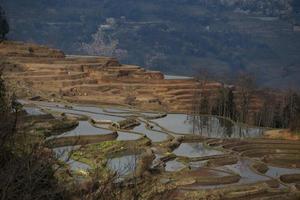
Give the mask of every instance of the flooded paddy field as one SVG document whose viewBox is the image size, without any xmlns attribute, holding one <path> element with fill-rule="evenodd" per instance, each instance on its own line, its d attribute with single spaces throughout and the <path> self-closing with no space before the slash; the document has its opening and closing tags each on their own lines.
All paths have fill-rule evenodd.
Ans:
<svg viewBox="0 0 300 200">
<path fill-rule="evenodd" d="M 205 147 L 206 146 L 202 144 L 204 143 L 181 143 L 179 147 L 174 150 L 173 153 L 178 156 L 189 157 L 200 157 L 217 155 L 223 154 L 221 153 L 223 152 L 219 151 Z"/>
<path fill-rule="evenodd" d="M 77 121 L 77 125 L 59 134 L 47 136 L 46 141 L 57 157 L 75 174 L 84 172 L 86 177 L 92 171 L 100 168 L 103 173 L 115 172 L 119 177 L 118 181 L 129 184 L 137 179 L 141 181 L 151 180 L 156 183 L 157 190 L 169 190 L 171 199 L 191 199 L 195 198 L 204 199 L 213 193 L 220 195 L 226 199 L 236 199 L 268 197 L 273 198 L 281 197 L 285 199 L 299 195 L 300 171 L 300 141 L 279 140 L 265 138 L 263 134 L 264 128 L 253 127 L 238 124 L 227 119 L 214 116 L 189 116 L 185 114 L 172 114 L 150 112 L 127 108 L 88 106 L 71 104 L 65 105 L 63 103 L 23 101 L 25 111 L 32 116 L 51 115 L 55 118 Z"/>
<path fill-rule="evenodd" d="M 130 174 L 134 174 L 136 170 L 138 157 L 137 155 L 120 155 L 120 156 L 112 158 L 111 157 L 107 163 L 108 168 L 113 171 L 117 172 L 120 176 L 125 176 Z"/>
<path fill-rule="evenodd" d="M 168 114 L 166 117 L 153 120 L 157 124 L 164 129 L 169 131 L 175 134 L 197 134 L 205 137 L 216 138 L 238 138 L 257 137 L 261 136 L 263 132 L 262 128 L 254 127 L 249 127 L 245 125 L 240 125 L 231 121 L 231 120 L 219 117 L 213 116 L 192 116 L 181 114 Z"/>
</svg>

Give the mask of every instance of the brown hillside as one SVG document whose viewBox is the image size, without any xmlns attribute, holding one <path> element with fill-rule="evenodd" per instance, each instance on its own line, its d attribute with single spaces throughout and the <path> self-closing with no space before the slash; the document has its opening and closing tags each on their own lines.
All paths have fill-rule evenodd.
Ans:
<svg viewBox="0 0 300 200">
<path fill-rule="evenodd" d="M 178 79 L 166 80 L 161 72 L 155 71 L 149 71 L 137 66 L 120 64 L 116 59 L 105 57 L 71 56 L 66 56 L 60 51 L 41 46 L 16 42 L 4 42 L 0 44 L 0 56 L 6 60 L 5 79 L 18 86 L 26 89 L 21 92 L 28 91 L 27 97 L 36 94 L 43 95 L 46 97 L 57 97 L 68 101 L 84 103 L 118 104 L 122 105 L 127 104 L 136 106 L 140 108 L 181 112 L 191 112 L 195 92 L 206 91 L 212 102 L 217 93 L 216 93 L 223 85 L 216 82 L 208 82 L 200 87 L 200 83 L 193 79 Z M 255 100 L 255 105 L 251 105 L 252 109 L 256 110 L 260 100 Z M 16 65 L 18 70 L 12 70 Z"/>
</svg>

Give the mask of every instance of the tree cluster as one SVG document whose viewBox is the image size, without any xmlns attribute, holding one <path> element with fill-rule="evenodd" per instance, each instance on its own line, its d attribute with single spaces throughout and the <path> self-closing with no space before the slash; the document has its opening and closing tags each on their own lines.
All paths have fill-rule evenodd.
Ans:
<svg viewBox="0 0 300 200">
<path fill-rule="evenodd" d="M 5 39 L 6 34 L 9 32 L 9 26 L 6 18 L 5 13 L 1 6 L 0 7 L 0 41 L 4 39 Z"/>
<path fill-rule="evenodd" d="M 202 80 L 200 81 L 198 93 L 195 94 L 193 106 L 193 114 L 198 115 L 205 114 L 221 116 L 231 119 L 237 122 L 245 123 L 261 127 L 284 128 L 289 128 L 291 131 L 300 132 L 300 95 L 296 92 L 291 91 L 287 92 L 260 90 L 255 86 L 253 77 L 246 75 L 241 75 L 236 81 L 236 86 L 225 86 L 221 87 L 216 91 L 209 91 L 205 89 L 207 82 Z"/>
<path fill-rule="evenodd" d="M 260 112 L 256 113 L 256 124 L 260 126 L 272 127 L 277 128 L 288 128 L 292 131 L 299 132 L 300 130 L 300 96 L 298 93 L 291 91 L 279 95 L 269 94 L 265 94 L 263 98 L 263 105 Z"/>
</svg>

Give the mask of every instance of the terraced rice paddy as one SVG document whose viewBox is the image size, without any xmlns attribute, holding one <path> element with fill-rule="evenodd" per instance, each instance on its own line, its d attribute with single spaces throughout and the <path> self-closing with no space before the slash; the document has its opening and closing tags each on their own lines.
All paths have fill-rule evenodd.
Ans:
<svg viewBox="0 0 300 200">
<path fill-rule="evenodd" d="M 230 120 L 219 117 L 209 116 L 190 116 L 182 114 L 169 114 L 164 118 L 156 119 L 152 121 L 158 124 L 163 128 L 175 134 L 198 134 L 202 136 L 214 138 L 238 138 L 257 137 L 262 135 L 263 130 L 259 128 L 255 127 L 248 127 L 245 125 L 240 125 L 236 124 Z"/>
<path fill-rule="evenodd" d="M 211 149 L 210 149 L 206 147 L 201 143 L 181 143 L 181 144 L 178 148 L 173 151 L 174 154 L 178 156 L 189 157 L 200 157 L 217 155 L 223 154 L 221 153 L 223 152 Z"/>
<path fill-rule="evenodd" d="M 119 176 L 123 176 L 135 173 L 137 162 L 138 157 L 135 155 L 122 155 L 124 156 L 120 156 L 113 158 L 112 158 L 108 161 L 107 166 L 112 170 L 118 172 Z"/>
<path fill-rule="evenodd" d="M 185 168 L 187 166 L 182 163 L 178 161 L 174 160 L 173 160 L 171 161 L 166 162 L 165 170 L 168 172 L 172 172 L 179 171 Z"/>
<path fill-rule="evenodd" d="M 117 172 L 122 177 L 121 182 L 130 182 L 133 174 L 142 174 L 148 171 L 159 183 L 163 183 L 164 187 L 172 187 L 171 199 L 183 199 L 191 195 L 205 195 L 208 191 L 223 192 L 222 194 L 233 199 L 242 199 L 250 197 L 289 197 L 288 191 L 300 184 L 300 141 L 294 141 L 267 139 L 263 137 L 263 129 L 239 124 L 220 118 L 212 116 L 201 116 L 199 123 L 204 125 L 195 129 L 195 125 L 191 121 L 192 116 L 181 114 L 168 114 L 140 111 L 128 108 L 103 107 L 76 105 L 65 105 L 57 103 L 39 102 L 26 102 L 25 109 L 30 115 L 36 115 L 48 113 L 59 116 L 64 115 L 78 119 L 79 123 L 74 129 L 57 136 L 52 136 L 46 140 L 53 140 L 57 147 L 53 149 L 58 157 L 69 165 L 72 171 L 84 170 L 88 172 L 99 165 L 108 170 Z M 112 125 L 126 119 L 135 119 L 139 124 L 124 130 Z M 70 138 L 78 142 L 82 139 L 83 143 L 74 143 L 75 147 L 70 146 Z M 235 193 L 241 186 L 243 192 Z M 71 155 L 70 152 L 75 152 L 75 156 Z M 97 123 L 93 123 L 96 119 Z"/>
</svg>

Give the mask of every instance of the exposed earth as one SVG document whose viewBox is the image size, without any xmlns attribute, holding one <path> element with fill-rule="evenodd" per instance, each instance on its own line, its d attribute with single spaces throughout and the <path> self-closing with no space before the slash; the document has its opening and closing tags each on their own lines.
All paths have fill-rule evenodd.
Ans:
<svg viewBox="0 0 300 200">
<path fill-rule="evenodd" d="M 128 105 L 150 110 L 181 112 L 191 112 L 195 95 L 199 92 L 205 92 L 209 97 L 209 101 L 216 101 L 217 92 L 220 88 L 231 87 L 217 82 L 209 82 L 201 83 L 193 78 L 170 76 L 164 76 L 160 71 L 152 71 L 146 70 L 138 66 L 120 64 L 117 59 L 106 57 L 72 56 L 65 56 L 63 52 L 45 47 L 41 46 L 24 43 L 10 42 L 2 42 L 0 45 L 0 54 L 4 59 L 7 65 L 4 71 L 5 78 L 15 86 L 20 96 L 40 96 L 49 99 L 54 99 L 82 103 L 103 104 Z M 249 106 L 250 111 L 258 111 L 262 103 L 257 95 L 252 95 L 250 100 L 251 104 Z M 235 94 L 239 96 L 236 90 Z"/>
</svg>

